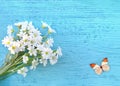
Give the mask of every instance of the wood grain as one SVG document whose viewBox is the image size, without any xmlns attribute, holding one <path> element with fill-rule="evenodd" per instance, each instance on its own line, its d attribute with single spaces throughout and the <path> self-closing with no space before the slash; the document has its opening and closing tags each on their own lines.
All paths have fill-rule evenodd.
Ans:
<svg viewBox="0 0 120 86">
<path fill-rule="evenodd" d="M 0 0 L 0 34 L 0 39 L 1 41 L 6 34 L 6 28 L 8 24 L 12 24 L 15 22 L 28 20 L 29 21 L 33 21 L 33 22 L 36 27 L 40 27 L 40 21 L 42 20 L 50 24 L 55 29 L 57 33 L 53 35 L 55 42 L 54 47 L 61 46 L 62 48 L 63 53 L 63 57 L 59 59 L 58 63 L 56 65 L 52 66 L 48 65 L 47 67 L 39 66 L 39 68 L 35 71 L 31 71 L 29 72 L 27 77 L 25 79 L 21 76 L 16 74 L 7 79 L 3 81 L 0 81 L 0 86 L 120 86 L 120 73 L 119 75 L 120 67 L 120 57 L 119 59 L 120 53 L 119 55 L 120 49 L 120 1 L 118 0 L 108 0 L 104 1 L 98 0 L 18 0 Z M 102 60 L 104 57 L 108 57 L 111 69 L 109 72 L 105 72 L 101 75 L 100 76 L 96 75 L 89 65 L 90 63 L 94 62 L 100 65 Z M 4 57 L 7 52 L 5 47 L 1 44 L 0 45 L 0 60 L 1 64 L 4 59 Z"/>
</svg>

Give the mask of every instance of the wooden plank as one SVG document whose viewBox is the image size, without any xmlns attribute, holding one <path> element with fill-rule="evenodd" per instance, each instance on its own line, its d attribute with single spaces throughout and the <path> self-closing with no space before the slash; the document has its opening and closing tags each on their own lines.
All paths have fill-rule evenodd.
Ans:
<svg viewBox="0 0 120 86">
<path fill-rule="evenodd" d="M 18 0 L 1 0 L 0 3 L 0 27 L 1 29 L 0 34 L 0 39 L 1 41 L 6 34 L 6 28 L 8 24 L 12 24 L 15 22 L 28 20 L 29 21 L 33 21 L 36 27 L 40 27 L 40 21 L 42 20 L 47 22 L 52 25 L 52 26 L 56 31 L 57 33 L 53 35 L 55 42 L 54 47 L 61 46 L 63 51 L 63 57 L 59 59 L 58 63 L 56 65 L 52 66 L 48 65 L 48 67 L 44 67 L 40 66 L 39 67 L 36 71 L 30 71 L 27 76 L 28 77 L 24 78 L 21 76 L 16 74 L 7 79 L 3 81 L 0 81 L 0 86 L 56 86 L 110 86 L 120 86 L 120 73 L 119 75 L 120 67 L 119 69 L 120 64 L 119 55 L 120 57 L 119 51 L 120 53 L 120 18 L 120 2 L 117 0 L 107 0 L 103 2 L 104 1 L 90 0 Z M 89 64 L 93 62 L 98 63 L 96 64 L 101 64 L 101 60 L 105 57 L 108 57 L 111 70 L 108 72 L 106 72 L 99 76 L 95 74 L 93 70 L 90 68 Z M 2 62 L 4 57 L 7 52 L 5 48 L 1 43 L 0 46 L 0 62 Z"/>
</svg>

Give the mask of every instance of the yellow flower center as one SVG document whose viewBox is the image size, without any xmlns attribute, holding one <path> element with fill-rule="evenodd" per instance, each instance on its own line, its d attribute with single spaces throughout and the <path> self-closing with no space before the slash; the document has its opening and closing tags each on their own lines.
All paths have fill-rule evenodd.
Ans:
<svg viewBox="0 0 120 86">
<path fill-rule="evenodd" d="M 24 38 L 24 42 L 27 42 L 29 40 L 25 39 Z"/>
<path fill-rule="evenodd" d="M 10 41 L 7 41 L 6 44 L 10 44 Z"/>
<path fill-rule="evenodd" d="M 16 46 L 12 46 L 13 51 L 15 48 L 16 50 Z"/>
<path fill-rule="evenodd" d="M 46 25 L 42 24 L 42 26 L 41 26 L 43 29 L 47 27 Z"/>
<path fill-rule="evenodd" d="M 48 52 L 45 52 L 46 55 L 48 55 Z"/>
</svg>

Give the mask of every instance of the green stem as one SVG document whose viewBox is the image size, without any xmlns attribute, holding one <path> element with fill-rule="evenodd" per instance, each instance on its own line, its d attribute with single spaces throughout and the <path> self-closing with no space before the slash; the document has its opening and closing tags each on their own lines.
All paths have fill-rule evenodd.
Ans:
<svg viewBox="0 0 120 86">
<path fill-rule="evenodd" d="M 22 58 L 23 52 L 21 55 L 21 51 L 19 54 L 11 55 L 8 56 L 7 54 L 5 62 L 1 67 L 0 70 L 0 79 L 2 79 L 7 76 L 15 72 L 11 71 L 15 66 L 17 66 L 18 63 L 22 63 Z M 11 57 L 12 55 L 12 59 Z M 10 60 L 10 58 L 11 58 L 11 59 Z"/>
<path fill-rule="evenodd" d="M 33 58 L 34 57 L 29 58 L 29 60 L 27 64 L 24 64 L 22 61 L 22 55 L 18 54 L 20 55 L 14 55 L 14 56 L 11 60 L 6 63 L 8 64 L 4 64 L 0 69 L 0 79 L 4 79 L 13 74 L 17 72 L 17 70 L 21 68 L 26 66 L 30 66 L 32 62 Z"/>
</svg>

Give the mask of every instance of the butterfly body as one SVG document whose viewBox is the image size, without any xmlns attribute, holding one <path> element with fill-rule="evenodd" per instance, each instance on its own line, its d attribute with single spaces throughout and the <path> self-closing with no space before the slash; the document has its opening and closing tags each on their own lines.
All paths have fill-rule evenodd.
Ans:
<svg viewBox="0 0 120 86">
<path fill-rule="evenodd" d="M 108 64 L 108 59 L 106 58 L 104 58 L 101 64 L 101 66 L 98 65 L 94 63 L 90 64 L 91 68 L 95 71 L 95 73 L 99 75 L 104 71 L 109 71 L 110 70 L 110 66 Z"/>
</svg>

